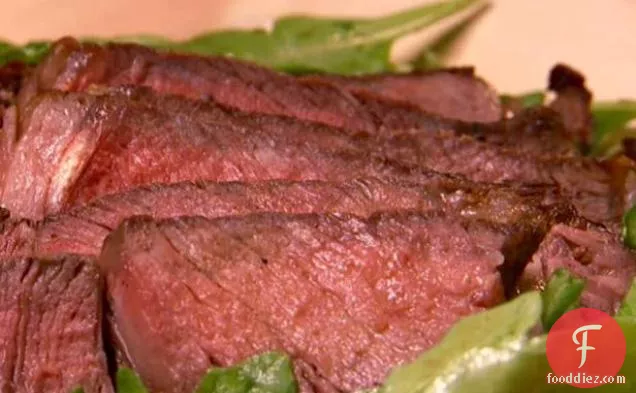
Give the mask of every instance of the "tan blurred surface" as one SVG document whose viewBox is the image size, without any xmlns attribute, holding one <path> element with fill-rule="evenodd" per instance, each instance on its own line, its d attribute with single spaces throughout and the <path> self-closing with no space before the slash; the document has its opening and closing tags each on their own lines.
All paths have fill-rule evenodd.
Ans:
<svg viewBox="0 0 636 393">
<path fill-rule="evenodd" d="M 550 67 L 557 61 L 565 61 L 585 72 L 598 98 L 636 97 L 636 0 L 493 0 L 494 7 L 479 23 L 452 58 L 452 64 L 474 64 L 480 74 L 490 81 L 501 91 L 516 92 L 543 87 Z M 142 0 L 133 1 L 119 0 L 98 1 L 82 0 L 1 0 L 4 2 L 0 16 L 0 37 L 20 42 L 30 39 L 53 38 L 66 34 L 79 35 L 110 35 L 144 33 L 160 34 L 175 38 L 182 38 L 216 28 L 236 26 L 241 27 L 264 26 L 276 16 L 288 13 L 305 13 L 333 16 L 374 16 L 416 5 L 423 1 L 407 0 L 323 0 L 319 2 L 307 0 Z"/>
</svg>

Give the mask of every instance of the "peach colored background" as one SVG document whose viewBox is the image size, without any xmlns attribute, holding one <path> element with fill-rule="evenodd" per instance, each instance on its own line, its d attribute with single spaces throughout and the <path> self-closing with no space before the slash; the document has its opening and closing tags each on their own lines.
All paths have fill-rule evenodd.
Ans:
<svg viewBox="0 0 636 393">
<path fill-rule="evenodd" d="M 558 61 L 566 61 L 584 71 L 598 98 L 636 97 L 636 0 L 493 0 L 494 8 L 482 19 L 452 58 L 452 64 L 475 64 L 480 73 L 502 91 L 517 92 L 544 86 L 547 72 L 552 64 Z M 184 38 L 203 31 L 224 27 L 241 27 L 264 26 L 278 15 L 289 13 L 307 13 L 332 16 L 369 16 L 380 15 L 428 1 L 423 0 L 130 0 L 2 0 L 3 4 L 0 16 L 0 37 L 20 42 L 38 38 L 54 38 L 64 34 L 87 35 L 109 35 L 143 33 L 155 33 L 177 38 Z M 404 49 L 417 40 L 411 38 L 397 47 L 396 56 L 400 58 L 400 48 Z M 427 35 L 418 35 L 417 39 L 426 39 Z"/>
</svg>

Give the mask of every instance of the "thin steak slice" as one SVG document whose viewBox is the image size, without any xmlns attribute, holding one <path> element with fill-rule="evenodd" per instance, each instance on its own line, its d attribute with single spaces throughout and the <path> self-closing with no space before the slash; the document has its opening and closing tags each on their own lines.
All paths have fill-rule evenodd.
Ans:
<svg viewBox="0 0 636 393">
<path fill-rule="evenodd" d="M 424 111 L 437 114 L 447 118 L 462 120 L 467 122 L 492 123 L 501 120 L 501 106 L 497 92 L 482 79 L 476 76 L 472 67 L 464 67 L 406 74 L 388 74 L 357 76 L 343 76 L 326 74 L 301 77 L 301 81 L 311 81 L 328 82 L 352 92 L 370 93 L 393 100 L 411 103 L 417 106 Z"/>
<path fill-rule="evenodd" d="M 243 111 L 287 116 L 324 124 L 352 132 L 363 131 L 373 135 L 392 135 L 394 130 L 407 128 L 429 133 L 452 130 L 459 134 L 475 132 L 473 122 L 488 119 L 488 124 L 500 118 L 500 110 L 495 94 L 483 82 L 466 72 L 442 71 L 419 75 L 401 75 L 346 79 L 333 76 L 315 76 L 305 79 L 284 75 L 263 67 L 229 58 L 159 53 L 143 46 L 127 44 L 110 44 L 102 46 L 77 42 L 69 37 L 58 42 L 25 85 L 20 95 L 22 105 L 40 91 L 58 90 L 69 91 L 85 91 L 92 85 L 120 86 L 125 85 L 147 86 L 160 93 L 181 95 L 195 99 L 212 99 L 217 102 Z M 545 154 L 550 145 L 537 145 L 536 134 L 521 132 L 503 132 L 499 125 L 491 124 L 478 129 L 481 138 L 537 154 Z M 558 150 L 572 150 L 572 143 L 558 139 L 553 144 L 558 145 Z M 451 116 L 457 104 L 456 121 L 438 118 L 434 113 Z M 432 104 L 432 113 L 422 111 Z M 460 105 L 459 95 L 467 99 Z M 556 128 L 551 131 L 557 135 L 561 130 Z M 369 86 L 361 90 L 360 85 Z"/>
<path fill-rule="evenodd" d="M 73 256 L 66 256 L 51 260 L 43 260 L 27 258 L 14 258 L 0 261 L 0 391 L 4 393 L 68 393 L 81 386 L 86 393 L 100 393 L 113 392 L 107 369 L 102 343 L 101 304 L 102 300 L 98 273 L 93 261 Z"/>
<path fill-rule="evenodd" d="M 486 220 L 525 233 L 537 233 L 535 242 L 525 240 L 524 247 L 531 247 L 524 255 L 520 249 L 511 247 L 506 256 L 510 266 L 522 265 L 514 270 L 519 273 L 530 254 L 535 250 L 541 237 L 556 223 L 586 226 L 577 216 L 574 209 L 552 190 L 543 188 L 512 188 L 478 186 L 434 178 L 425 184 L 417 184 L 391 180 L 357 179 L 350 181 L 340 182 L 306 181 L 298 182 L 276 181 L 245 183 L 186 182 L 168 185 L 155 185 L 101 198 L 86 206 L 74 208 L 65 213 L 49 217 L 39 224 L 28 225 L 21 222 L 6 226 L 4 236 L 0 236 L 0 257 L 3 250 L 30 255 L 54 255 L 71 252 L 76 254 L 97 255 L 106 236 L 123 220 L 131 216 L 145 215 L 160 219 L 183 216 L 200 216 L 209 218 L 265 212 L 298 213 L 350 213 L 364 218 L 378 211 L 409 210 L 421 212 L 444 212 L 449 214 Z"/>
<path fill-rule="evenodd" d="M 596 308 L 609 313 L 614 313 L 618 309 L 636 274 L 636 257 L 628 250 L 612 235 L 598 231 L 577 229 L 564 225 L 555 225 L 546 237 L 526 268 L 520 280 L 519 287 L 522 291 L 530 289 L 542 289 L 553 273 L 559 269 L 565 269 L 577 277 L 584 278 L 587 282 L 587 286 L 581 300 L 581 306 Z"/>
<path fill-rule="evenodd" d="M 5 130 L 2 145 L 8 158 L 0 196 L 0 202 L 16 217 L 38 219 L 77 204 L 83 204 L 97 197 L 152 183 L 169 183 L 192 180 L 231 181 L 284 180 L 341 180 L 359 177 L 379 177 L 403 174 L 407 170 L 374 158 L 373 150 L 380 148 L 364 136 L 350 137 L 328 127 L 284 117 L 250 114 L 229 110 L 209 102 L 194 101 L 174 96 L 158 96 L 147 90 L 121 88 L 102 94 L 54 92 L 40 95 L 31 102 L 16 127 L 23 129 L 23 137 L 15 143 L 15 130 Z"/>
<path fill-rule="evenodd" d="M 414 104 L 412 108 L 460 120 L 493 122 L 499 120 L 501 111 L 496 93 L 483 81 L 475 77 L 470 69 L 449 70 L 420 74 L 375 76 L 366 78 L 348 78 L 325 75 L 300 78 L 286 75 L 250 63 L 223 57 L 208 57 L 157 52 L 149 48 L 132 44 L 115 44 L 99 45 L 79 42 L 71 38 L 64 38 L 54 45 L 49 55 L 38 68 L 35 77 L 30 79 L 23 95 L 25 100 L 40 91 L 55 89 L 70 91 L 82 91 L 92 84 L 116 86 L 121 85 L 144 85 L 164 93 L 183 95 L 192 98 L 212 98 L 221 103 L 251 112 L 289 115 L 334 126 L 368 131 L 384 121 L 368 108 L 361 107 L 354 97 L 360 95 L 387 99 L 378 101 L 388 110 L 401 107 L 395 103 L 402 101 Z"/>
<path fill-rule="evenodd" d="M 496 269 L 504 259 L 499 248 L 500 234 L 488 225 L 449 218 L 414 214 L 388 214 L 362 219 L 347 215 L 288 215 L 266 214 L 222 219 L 184 218 L 157 222 L 142 217 L 126 220 L 107 240 L 98 262 L 107 279 L 107 291 L 117 334 L 131 363 L 151 390 L 166 392 L 190 392 L 206 370 L 214 365 L 227 366 L 259 353 L 274 349 L 286 351 L 294 360 L 303 391 L 354 391 L 379 385 L 393 366 L 410 360 L 439 341 L 450 326 L 460 318 L 503 301 L 502 286 Z"/>
<path fill-rule="evenodd" d="M 611 226 L 620 220 L 625 208 L 623 195 L 627 190 L 617 185 L 612 173 L 595 160 L 582 157 L 540 157 L 525 155 L 513 150 L 491 145 L 467 136 L 457 137 L 452 133 L 436 135 L 405 131 L 391 140 L 391 145 L 384 150 L 385 154 L 393 160 L 400 163 L 430 169 L 438 172 L 462 176 L 474 181 L 497 183 L 513 182 L 527 184 L 539 184 L 555 186 L 562 190 L 563 194 L 571 199 L 584 218 L 597 223 Z"/>
<path fill-rule="evenodd" d="M 190 180 L 247 181 L 279 179 L 294 180 L 343 180 L 360 177 L 404 176 L 404 169 L 429 168 L 440 172 L 463 175 L 477 181 L 500 182 L 504 181 L 556 185 L 573 195 L 584 216 L 596 222 L 612 221 L 621 213 L 608 201 L 613 194 L 609 190 L 610 176 L 593 162 L 580 158 L 569 158 L 546 160 L 519 154 L 466 136 L 459 138 L 453 134 L 412 132 L 379 141 L 362 135 L 348 136 L 332 128 L 282 117 L 251 114 L 229 110 L 209 102 L 193 101 L 175 96 L 158 96 L 147 90 L 122 88 L 103 93 L 43 94 L 32 100 L 14 130 L 5 129 L 1 146 L 9 152 L 0 156 L 9 158 L 0 201 L 16 216 L 38 219 L 79 203 L 83 204 L 99 196 L 157 182 L 167 183 Z M 23 137 L 16 143 L 16 129 L 22 129 Z M 374 157 L 390 158 L 390 163 L 377 161 Z"/>
</svg>

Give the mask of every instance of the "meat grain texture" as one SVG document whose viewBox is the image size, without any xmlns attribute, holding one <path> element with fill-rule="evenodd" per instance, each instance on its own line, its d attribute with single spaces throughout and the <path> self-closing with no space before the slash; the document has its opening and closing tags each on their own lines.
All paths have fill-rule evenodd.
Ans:
<svg viewBox="0 0 636 393">
<path fill-rule="evenodd" d="M 475 135 L 491 142 L 541 155 L 549 150 L 573 152 L 572 145 L 565 137 L 566 133 L 558 128 L 551 128 L 552 138 L 542 138 L 543 145 L 537 145 L 535 135 L 517 131 L 516 122 L 502 131 L 498 125 L 502 110 L 497 93 L 468 69 L 452 69 L 423 73 L 354 77 L 323 75 L 298 78 L 278 73 L 262 67 L 234 59 L 219 57 L 205 57 L 156 52 L 142 46 L 126 44 L 110 44 L 102 46 L 78 42 L 68 37 L 57 42 L 50 54 L 27 80 L 19 98 L 22 105 L 39 92 L 52 90 L 71 91 L 86 91 L 94 85 L 107 86 L 135 85 L 147 87 L 160 94 L 174 94 L 196 99 L 208 99 L 246 112 L 279 115 L 320 123 L 339 128 L 344 132 L 364 132 L 374 135 L 391 135 L 396 129 L 416 129 L 427 134 L 453 130 L 457 134 Z"/>
<path fill-rule="evenodd" d="M 65 256 L 50 260 L 44 260 L 28 258 L 13 258 L 0 261 L 0 391 L 4 393 L 68 393 L 81 386 L 86 393 L 114 393 L 107 370 L 102 340 L 101 288 L 99 276 L 93 261 L 73 256 Z"/>
<path fill-rule="evenodd" d="M 610 234 L 597 231 L 585 231 L 563 225 L 555 225 L 545 238 L 537 251 L 524 271 L 519 283 L 520 290 L 542 289 L 555 271 L 559 269 L 565 269 L 575 276 L 586 280 L 586 288 L 581 299 L 581 306 L 595 308 L 612 314 L 617 311 L 629 289 L 636 274 L 636 264 L 633 254 L 619 243 Z"/>
<path fill-rule="evenodd" d="M 192 180 L 229 181 L 289 180 L 343 180 L 357 177 L 407 174 L 403 169 L 385 164 L 374 146 L 364 139 L 351 138 L 327 127 L 280 117 L 249 114 L 226 109 L 212 103 L 198 102 L 178 97 L 159 97 L 146 90 L 124 89 L 99 94 L 81 93 L 50 93 L 40 95 L 28 104 L 28 111 L 14 129 L 5 129 L 3 136 L 4 155 L 8 162 L 4 173 L 0 201 L 16 217 L 39 219 L 77 204 L 84 204 L 97 197 L 153 183 L 170 183 Z M 14 143 L 18 130 L 22 130 L 18 142 Z"/>
<path fill-rule="evenodd" d="M 68 392 L 78 384 L 88 392 L 112 392 L 103 346 L 117 354 L 110 362 L 134 367 L 152 392 L 190 393 L 210 366 L 228 366 L 266 351 L 279 349 L 291 355 L 302 393 L 354 392 L 380 385 L 389 371 L 435 345 L 458 319 L 502 303 L 520 291 L 543 288 L 553 272 L 563 267 L 588 281 L 581 305 L 615 313 L 636 273 L 635 256 L 622 245 L 618 235 L 621 217 L 635 188 L 608 166 L 583 156 L 576 145 L 588 142 L 591 128 L 590 97 L 582 74 L 559 64 L 550 73 L 549 88 L 558 94 L 554 102 L 527 109 L 502 107 L 496 93 L 470 69 L 451 69 L 425 73 L 346 77 L 332 75 L 290 76 L 234 59 L 173 54 L 129 44 L 94 45 L 66 38 L 56 43 L 47 58 L 33 70 L 11 67 L 0 69 L 0 112 L 4 112 L 0 140 L 0 205 L 0 241 L 0 393 Z M 107 298 L 108 313 L 102 318 L 102 296 Z M 98 268 L 107 281 L 104 294 Z M 107 320 L 107 335 L 102 334 L 102 319 Z"/>
<path fill-rule="evenodd" d="M 302 392 L 354 391 L 379 385 L 395 365 L 410 360 L 439 341 L 449 327 L 459 318 L 503 302 L 503 287 L 497 269 L 503 260 L 500 234 L 486 225 L 449 218 L 411 214 L 386 214 L 363 219 L 348 215 L 288 215 L 265 214 L 222 219 L 184 218 L 156 222 L 142 217 L 126 221 L 109 236 L 98 262 L 107 279 L 108 293 L 116 331 L 130 361 L 151 389 L 166 392 L 190 392 L 208 367 L 230 365 L 252 355 L 275 349 L 283 350 L 293 358 Z"/>
</svg>

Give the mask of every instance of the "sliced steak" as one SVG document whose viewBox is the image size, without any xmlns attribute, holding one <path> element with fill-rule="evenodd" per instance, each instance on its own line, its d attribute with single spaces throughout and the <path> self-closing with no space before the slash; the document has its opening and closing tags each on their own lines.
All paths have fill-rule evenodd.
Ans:
<svg viewBox="0 0 636 393">
<path fill-rule="evenodd" d="M 512 249 L 506 254 L 508 266 L 516 266 L 508 281 L 514 279 L 538 244 L 539 239 L 556 223 L 566 223 L 574 225 L 585 225 L 577 216 L 573 208 L 551 190 L 542 188 L 528 188 L 510 189 L 502 187 L 484 187 L 434 179 L 425 184 L 419 184 L 373 179 L 358 179 L 344 182 L 305 181 L 301 182 L 215 183 L 181 183 L 169 185 L 155 185 L 101 198 L 86 206 L 73 209 L 64 214 L 53 216 L 34 226 L 22 224 L 19 232 L 9 225 L 14 230 L 5 236 L 5 249 L 37 255 L 54 255 L 71 252 L 78 254 L 97 255 L 104 239 L 124 218 L 140 215 L 162 218 L 185 216 L 217 217 L 265 212 L 298 213 L 348 213 L 364 217 L 379 211 L 410 210 L 421 212 L 438 212 L 490 221 L 524 234 L 536 232 L 538 239 L 526 242 L 529 252 L 524 254 L 518 249 Z M 34 240 L 18 242 L 16 238 Z"/>
<path fill-rule="evenodd" d="M 425 115 L 418 108 L 386 101 L 366 95 L 369 107 L 346 91 L 328 83 L 300 82 L 294 77 L 278 73 L 266 68 L 233 59 L 221 57 L 205 57 L 164 53 L 160 53 L 143 46 L 127 44 L 111 44 L 103 46 L 85 43 L 81 44 L 73 39 L 67 38 L 58 42 L 25 85 L 20 94 L 20 104 L 24 105 L 39 92 L 52 90 L 73 91 L 85 91 L 92 85 L 119 86 L 130 85 L 146 86 L 160 93 L 181 95 L 194 99 L 212 99 L 222 104 L 248 112 L 288 116 L 348 129 L 375 133 L 382 125 L 417 126 L 436 128 L 440 126 L 433 117 Z M 384 115 L 394 113 L 392 117 Z"/>
<path fill-rule="evenodd" d="M 598 223 L 615 222 L 622 212 L 621 197 L 616 201 L 611 175 L 594 161 L 578 157 L 542 158 L 525 155 L 466 136 L 458 137 L 452 132 L 426 133 L 406 131 L 392 138 L 379 140 L 360 134 L 349 136 L 329 127 L 276 116 L 250 114 L 229 110 L 209 102 L 193 101 L 175 96 L 157 96 L 145 89 L 120 89 L 103 94 L 76 93 L 70 94 L 53 93 L 41 95 L 29 104 L 27 113 L 18 124 L 24 134 L 13 150 L 0 200 L 14 215 L 37 219 L 76 204 L 83 204 L 99 196 L 155 182 L 167 183 L 190 180 L 249 181 L 278 179 L 295 180 L 343 180 L 359 177 L 405 176 L 405 170 L 431 169 L 439 172 L 465 176 L 475 181 L 557 185 L 573 198 L 584 217 Z M 9 129 L 2 146 L 11 146 L 12 134 Z"/>
<path fill-rule="evenodd" d="M 593 230 L 582 230 L 563 225 L 555 225 L 543 242 L 522 275 L 519 286 L 521 290 L 536 289 L 542 289 L 552 274 L 559 269 L 566 269 L 575 276 L 586 279 L 587 286 L 581 300 L 581 306 L 596 308 L 609 313 L 614 313 L 618 309 L 636 274 L 636 257 L 628 250 L 613 235 Z"/>
<path fill-rule="evenodd" d="M 297 180 L 339 180 L 370 176 L 379 177 L 402 174 L 404 170 L 374 159 L 375 144 L 364 136 L 358 138 L 350 137 L 328 127 L 281 117 L 250 114 L 227 110 L 212 103 L 198 102 L 174 96 L 157 96 L 146 90 L 121 89 L 107 94 L 76 93 L 72 94 L 53 93 L 40 95 L 29 104 L 27 115 L 21 118 L 17 126 L 23 129 L 23 137 L 15 144 L 10 130 L 4 134 L 2 146 L 11 151 L 4 154 L 11 160 L 6 167 L 0 201 L 14 216 L 38 219 L 77 204 L 83 204 L 97 197 L 152 183 L 169 183 L 191 180 L 234 181 L 251 181 L 276 179 Z"/>
<path fill-rule="evenodd" d="M 479 141 L 468 136 L 456 137 L 451 133 L 434 135 L 415 132 L 405 132 L 393 139 L 391 145 L 383 152 L 393 160 L 404 164 L 426 168 L 439 172 L 463 176 L 474 181 L 498 183 L 509 182 L 550 185 L 559 187 L 567 197 L 572 198 L 573 202 L 583 216 L 591 221 L 602 224 L 612 225 L 619 221 L 624 211 L 623 198 L 619 193 L 611 173 L 595 160 L 581 157 L 537 157 L 521 154 L 519 152 Z"/>
<path fill-rule="evenodd" d="M 107 372 L 106 361 L 102 346 L 101 305 L 102 300 L 98 273 L 92 262 L 71 255 L 52 260 L 42 260 L 27 258 L 8 259 L 0 261 L 0 391 L 4 393 L 68 393 L 81 386 L 86 393 L 114 392 Z"/>
<path fill-rule="evenodd" d="M 522 109 L 510 115 L 506 120 L 495 124 L 484 124 L 475 123 L 468 125 L 462 125 L 459 133 L 473 136 L 475 139 L 508 148 L 512 147 L 520 154 L 542 157 L 571 157 L 582 156 L 579 147 L 573 143 L 565 129 L 561 115 L 553 109 L 543 106 Z M 472 127 L 471 131 L 461 130 L 468 127 Z M 517 143 L 513 143 L 516 139 Z"/>
<path fill-rule="evenodd" d="M 591 111 L 592 95 L 585 85 L 585 79 L 582 74 L 566 65 L 562 64 L 558 64 L 551 70 L 548 88 L 558 94 L 556 98 L 549 106 L 559 112 L 563 119 L 565 126 L 570 138 L 578 144 L 585 146 L 590 142 L 593 126 L 593 116 Z"/>
<path fill-rule="evenodd" d="M 352 92 L 370 93 L 393 100 L 414 104 L 424 111 L 437 114 L 447 118 L 480 123 L 493 123 L 501 120 L 501 106 L 497 92 L 482 79 L 475 76 L 473 67 L 445 69 L 427 72 L 419 72 L 407 74 L 387 74 L 350 77 L 329 74 L 301 77 L 302 81 L 323 81 L 328 82 Z"/>
<path fill-rule="evenodd" d="M 428 134 L 451 130 L 472 135 L 474 122 L 486 120 L 490 123 L 500 119 L 500 110 L 496 94 L 468 71 L 447 70 L 423 74 L 349 78 L 326 75 L 307 78 L 298 78 L 278 73 L 263 67 L 229 58 L 159 53 L 149 48 L 127 44 L 111 44 L 103 46 L 92 44 L 81 44 L 69 37 L 59 41 L 21 91 L 21 102 L 25 103 L 40 91 L 56 90 L 71 91 L 85 91 L 92 85 L 120 86 L 125 85 L 147 86 L 160 93 L 181 95 L 195 99 L 211 98 L 217 102 L 243 111 L 288 116 L 353 131 L 364 131 L 374 135 L 391 135 L 394 129 L 417 129 Z M 536 145 L 536 136 L 531 133 L 501 133 L 501 128 L 493 124 L 479 128 L 479 137 L 516 148 L 527 144 Z M 546 147 L 541 147 L 528 149 L 535 153 L 545 153 Z M 449 116 L 456 121 L 442 119 L 433 114 Z"/>
<path fill-rule="evenodd" d="M 190 392 L 208 367 L 230 365 L 256 354 L 275 349 L 287 352 L 294 360 L 303 391 L 355 391 L 379 385 L 394 366 L 410 360 L 439 341 L 450 326 L 460 318 L 503 301 L 501 282 L 496 270 L 504 258 L 496 246 L 500 241 L 500 234 L 487 225 L 441 217 L 427 217 L 415 214 L 381 215 L 366 219 L 345 215 L 310 215 L 296 216 L 268 214 L 219 219 L 186 218 L 157 222 L 144 218 L 127 220 L 108 238 L 98 263 L 107 276 L 107 289 L 117 333 L 131 362 L 151 390 L 166 392 Z"/>
</svg>

